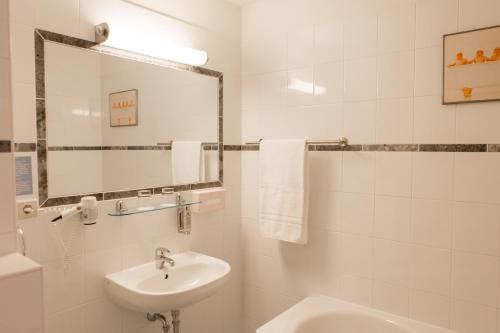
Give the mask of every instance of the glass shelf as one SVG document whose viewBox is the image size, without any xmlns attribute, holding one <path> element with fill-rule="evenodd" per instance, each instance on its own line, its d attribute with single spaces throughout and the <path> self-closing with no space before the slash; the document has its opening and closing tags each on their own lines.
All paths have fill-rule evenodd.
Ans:
<svg viewBox="0 0 500 333">
<path fill-rule="evenodd" d="M 137 207 L 129 208 L 125 211 L 121 212 L 111 212 L 107 214 L 110 216 L 125 216 L 144 213 L 148 212 L 157 211 L 176 208 L 194 205 L 203 203 L 200 201 L 195 202 L 185 202 L 177 204 L 175 203 L 166 203 Z"/>
</svg>

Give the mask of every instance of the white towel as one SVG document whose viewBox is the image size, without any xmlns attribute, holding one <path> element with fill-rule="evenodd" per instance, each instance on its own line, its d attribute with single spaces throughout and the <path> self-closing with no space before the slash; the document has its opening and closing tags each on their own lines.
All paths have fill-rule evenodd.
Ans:
<svg viewBox="0 0 500 333">
<path fill-rule="evenodd" d="M 260 144 L 260 157 L 259 168 L 260 182 L 259 189 L 260 197 L 259 214 L 261 234 L 265 237 L 302 244 L 307 244 L 308 185 L 308 176 L 307 149 L 306 140 L 263 140 Z"/>
<path fill-rule="evenodd" d="M 200 141 L 174 141 L 172 144 L 172 152 L 171 156 L 172 168 L 172 180 L 173 184 L 181 184 L 203 182 L 205 181 L 205 167 L 204 154 L 202 144 Z"/>
</svg>

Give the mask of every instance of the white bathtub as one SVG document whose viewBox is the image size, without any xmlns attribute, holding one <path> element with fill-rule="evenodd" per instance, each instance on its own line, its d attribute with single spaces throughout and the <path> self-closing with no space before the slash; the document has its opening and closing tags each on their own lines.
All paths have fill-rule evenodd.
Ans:
<svg viewBox="0 0 500 333">
<path fill-rule="evenodd" d="M 290 308 L 257 330 L 257 333 L 455 333 L 453 331 L 433 326 L 366 307 L 353 304 L 324 296 L 316 296 L 306 298 Z"/>
</svg>

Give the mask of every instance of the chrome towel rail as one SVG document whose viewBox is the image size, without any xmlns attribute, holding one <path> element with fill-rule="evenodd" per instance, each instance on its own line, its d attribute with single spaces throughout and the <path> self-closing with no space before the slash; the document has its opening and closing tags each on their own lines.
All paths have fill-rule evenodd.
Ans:
<svg viewBox="0 0 500 333">
<path fill-rule="evenodd" d="M 216 146 L 219 144 L 216 142 L 202 142 L 201 146 Z M 171 142 L 162 142 L 156 144 L 159 146 L 171 146 L 173 142 L 174 141 L 169 141 Z"/>
<path fill-rule="evenodd" d="M 346 147 L 348 144 L 348 139 L 344 137 L 340 137 L 339 139 L 335 140 L 307 140 L 306 143 L 308 145 L 338 145 L 342 147 Z M 257 140 L 259 141 L 253 141 L 247 142 L 244 144 L 251 145 L 258 145 L 263 140 L 261 139 Z"/>
</svg>

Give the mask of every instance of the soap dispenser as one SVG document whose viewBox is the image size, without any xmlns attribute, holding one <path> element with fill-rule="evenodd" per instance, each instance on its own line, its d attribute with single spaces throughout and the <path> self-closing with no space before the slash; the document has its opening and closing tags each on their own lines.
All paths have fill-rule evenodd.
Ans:
<svg viewBox="0 0 500 333">
<path fill-rule="evenodd" d="M 178 232 L 187 235 L 189 235 L 191 231 L 191 207 L 190 205 L 186 205 L 178 208 Z"/>
</svg>

